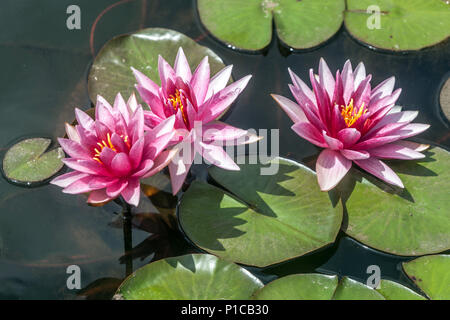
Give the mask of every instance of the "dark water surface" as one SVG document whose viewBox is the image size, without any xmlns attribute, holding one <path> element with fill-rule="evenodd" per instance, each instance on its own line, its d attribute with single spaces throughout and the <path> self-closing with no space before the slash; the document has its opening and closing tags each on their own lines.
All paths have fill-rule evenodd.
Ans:
<svg viewBox="0 0 450 320">
<path fill-rule="evenodd" d="M 114 36 L 144 27 L 164 27 L 180 31 L 215 51 L 226 63 L 234 65 L 234 79 L 253 73 L 252 80 L 225 120 L 232 125 L 244 128 L 280 129 L 280 155 L 300 161 L 317 153 L 318 149 L 295 134 L 290 128 L 291 122 L 268 94 L 278 93 L 289 97 L 287 66 L 306 79 L 310 67 L 318 68 L 319 57 L 324 57 L 333 71 L 342 66 L 350 58 L 354 66 L 363 61 L 375 84 L 392 75 L 397 77 L 396 87 L 404 88 L 398 104 L 420 112 L 416 121 L 433 125 L 419 138 L 449 148 L 450 144 L 449 122 L 441 114 L 438 99 L 440 87 L 449 76 L 450 58 L 450 41 L 419 52 L 404 54 L 394 54 L 374 51 L 354 41 L 343 29 L 322 47 L 308 52 L 292 53 L 281 45 L 275 37 L 268 49 L 258 55 L 233 51 L 210 36 L 199 23 L 194 1 L 188 0 L 107 1 L 69 0 L 3 0 L 0 5 L 0 131 L 1 153 L 20 137 L 41 136 L 57 137 L 64 135 L 64 122 L 73 120 L 73 107 L 91 107 L 87 92 L 87 75 L 93 59 L 92 51 L 97 52 L 105 42 Z M 80 265 L 82 272 L 82 296 L 108 299 L 126 273 L 153 260 L 194 251 L 183 238 L 171 216 L 177 199 L 160 193 L 143 202 L 135 212 L 132 235 L 123 233 L 121 214 L 123 208 L 114 202 L 100 208 L 88 207 L 83 196 L 64 195 L 55 185 L 30 189 L 19 187 L 0 179 L 0 299 L 73 299 L 80 296 L 66 287 L 66 267 L 72 264 Z M 341 233 L 335 244 L 317 253 L 262 270 L 249 268 L 265 281 L 287 274 L 313 271 L 350 276 L 365 282 L 367 266 L 374 264 L 381 267 L 382 277 L 412 285 L 401 272 L 401 262 L 412 258 L 389 255 L 368 248 Z M 75 3 L 81 7 L 81 30 L 67 30 L 66 25 L 66 7 Z M 124 237 L 133 250 L 124 257 Z M 92 37 L 91 30 L 95 21 L 96 26 Z"/>
</svg>

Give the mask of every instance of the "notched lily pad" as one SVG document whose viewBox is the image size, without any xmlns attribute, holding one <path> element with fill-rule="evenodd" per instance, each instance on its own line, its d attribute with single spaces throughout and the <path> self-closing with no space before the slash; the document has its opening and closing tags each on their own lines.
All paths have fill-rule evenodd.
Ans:
<svg viewBox="0 0 450 320">
<path fill-rule="evenodd" d="M 347 10 L 345 14 L 345 26 L 352 36 L 361 41 L 378 48 L 396 51 L 400 51 L 417 50 L 434 45 L 447 39 L 450 35 L 450 5 L 441 0 L 347 0 Z M 373 9 L 378 11 L 368 10 L 369 9 Z"/>
<path fill-rule="evenodd" d="M 178 212 L 180 224 L 187 236 L 199 247 L 222 258 L 243 264 L 263 267 L 300 256 L 318 249 L 334 242 L 342 221 L 342 208 L 339 201 L 334 207 L 332 201 L 334 193 L 320 192 L 314 172 L 302 165 L 285 159 L 276 158 L 267 165 L 249 164 L 248 158 L 240 167 L 241 171 L 228 171 L 212 166 L 209 171 L 212 178 L 229 192 L 203 182 L 194 182 L 183 196 Z"/>
<path fill-rule="evenodd" d="M 215 37 L 224 42 L 230 47 L 253 51 L 258 51 L 268 46 L 272 38 L 273 27 L 271 23 L 274 19 L 276 32 L 281 40 L 287 45 L 295 49 L 307 49 L 318 45 L 332 37 L 339 29 L 342 23 L 345 6 L 344 0 L 323 0 L 319 1 L 313 0 L 229 0 L 197 0 L 199 15 L 202 22 L 205 26 Z"/>
<path fill-rule="evenodd" d="M 428 297 L 434 300 L 450 300 L 450 255 L 432 255 L 418 258 L 409 262 L 403 263 L 403 269 L 409 277 Z"/>
<path fill-rule="evenodd" d="M 57 173 L 63 166 L 61 159 L 65 156 L 63 151 L 60 147 L 47 152 L 46 151 L 51 143 L 51 139 L 41 138 L 32 138 L 28 139 L 25 139 L 14 145 L 7 151 L 3 160 L 3 173 L 8 180 L 15 183 L 30 185 L 40 183 L 45 181 Z"/>
<path fill-rule="evenodd" d="M 208 48 L 200 45 L 190 38 L 179 32 L 172 30 L 160 28 L 147 28 L 134 33 L 119 36 L 107 42 L 96 57 L 90 71 L 88 79 L 88 89 L 91 100 L 95 103 L 97 95 L 101 95 L 108 101 L 113 102 L 117 93 L 121 93 L 126 100 L 135 91 L 134 87 L 136 81 L 131 69 L 133 67 L 142 72 L 150 78 L 156 83 L 160 83 L 158 71 L 158 55 L 162 56 L 170 63 L 174 63 L 179 46 L 182 47 L 190 64 L 192 71 L 196 67 L 205 56 L 208 56 L 211 70 L 211 77 L 225 66 L 220 58 Z"/>
<path fill-rule="evenodd" d="M 220 299 L 233 300 L 237 299 L 241 300 L 250 298 L 255 291 L 264 285 L 249 272 L 235 264 L 223 260 L 211 255 L 203 254 L 193 254 L 172 258 L 168 258 L 151 263 L 139 269 L 123 282 L 116 293 L 115 297 L 127 300 L 212 300 Z"/>
<path fill-rule="evenodd" d="M 343 226 L 343 231 L 352 237 L 365 244 L 376 249 L 397 255 L 414 256 L 441 252 L 450 249 L 450 203 L 448 199 L 448 191 L 450 187 L 450 159 L 449 152 L 437 147 L 424 152 L 426 158 L 414 161 L 392 161 L 388 164 L 399 176 L 403 182 L 405 189 L 394 188 L 366 174 L 354 169 L 346 177 L 338 187 L 345 204 L 347 216 L 346 222 Z"/>
<path fill-rule="evenodd" d="M 253 298 L 259 300 L 384 300 L 424 300 L 425 298 L 419 295 L 410 289 L 392 281 L 386 280 L 381 280 L 379 288 L 373 289 L 365 285 L 347 277 L 342 278 L 338 283 L 338 277 L 334 276 L 319 274 L 296 274 L 280 278 L 271 282 L 256 292 Z"/>
</svg>

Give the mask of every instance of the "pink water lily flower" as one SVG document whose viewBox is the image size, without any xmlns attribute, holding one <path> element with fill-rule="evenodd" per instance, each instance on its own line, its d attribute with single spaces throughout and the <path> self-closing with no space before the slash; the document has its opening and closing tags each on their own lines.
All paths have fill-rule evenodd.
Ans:
<svg viewBox="0 0 450 320">
<path fill-rule="evenodd" d="M 231 76 L 232 66 L 227 66 L 210 79 L 210 68 L 207 55 L 200 63 L 193 74 L 182 48 L 180 47 L 173 68 L 159 55 L 158 69 L 161 82 L 160 86 L 136 69 L 132 68 L 137 81 L 136 87 L 141 97 L 151 109 L 144 112 L 146 125 L 151 128 L 156 126 L 169 117 L 175 116 L 174 128 L 177 133 L 172 143 L 180 143 L 178 156 L 169 165 L 173 194 L 177 193 L 185 179 L 196 153 L 200 154 L 205 159 L 215 165 L 228 170 L 239 170 L 239 168 L 223 149 L 220 144 L 234 145 L 253 142 L 257 140 L 257 136 L 250 136 L 247 131 L 236 128 L 216 120 L 233 102 L 244 89 L 252 76 L 247 76 L 226 86 Z"/>
<path fill-rule="evenodd" d="M 402 140 L 416 135 L 428 129 L 430 125 L 411 123 L 418 115 L 417 111 L 403 111 L 394 105 L 401 92 L 401 88 L 394 91 L 395 77 L 388 78 L 372 89 L 370 84 L 371 75 L 366 76 L 365 66 L 362 62 L 353 71 L 350 61 L 346 61 L 342 71 L 337 71 L 334 78 L 325 61 L 321 58 L 318 77 L 310 68 L 310 78 L 312 90 L 295 74 L 289 70 L 293 85 L 288 85 L 297 103 L 277 94 L 272 96 L 294 122 L 292 129 L 303 138 L 324 149 L 320 154 L 316 163 L 316 169 L 319 186 L 323 192 L 334 188 L 350 169 L 353 163 L 377 177 L 393 185 L 403 188 L 403 184 L 395 172 L 380 159 L 419 159 L 425 156 L 419 152 L 425 149 L 422 145 Z"/>
<path fill-rule="evenodd" d="M 69 139 L 62 138 L 58 139 L 62 149 L 71 157 L 62 160 L 73 171 L 55 178 L 50 183 L 64 188 L 63 192 L 71 194 L 90 193 L 88 203 L 102 203 L 113 199 L 121 195 L 126 202 L 137 207 L 140 197 L 140 179 L 153 175 L 163 169 L 173 157 L 174 152 L 165 150 L 174 135 L 173 128 L 175 117 L 170 117 L 151 130 L 144 132 L 144 112 L 133 94 L 126 104 L 120 94 L 117 94 L 113 107 L 101 96 L 97 97 L 95 120 L 79 109 L 75 109 L 76 117 L 78 124 L 74 127 L 66 123 L 66 131 Z"/>
</svg>

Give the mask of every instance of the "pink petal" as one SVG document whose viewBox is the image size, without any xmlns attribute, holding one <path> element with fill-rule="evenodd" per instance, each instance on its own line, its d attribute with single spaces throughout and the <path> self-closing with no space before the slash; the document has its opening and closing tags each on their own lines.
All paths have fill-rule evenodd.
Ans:
<svg viewBox="0 0 450 320">
<path fill-rule="evenodd" d="M 400 139 L 405 139 L 414 136 L 423 132 L 428 129 L 431 126 L 427 124 L 413 123 L 405 126 L 399 130 L 392 133 L 394 135 L 398 135 L 402 138 Z"/>
<path fill-rule="evenodd" d="M 119 195 L 128 185 L 128 181 L 126 180 L 120 180 L 110 185 L 106 188 L 106 195 L 111 198 L 115 198 L 119 196 Z"/>
<path fill-rule="evenodd" d="M 94 125 L 94 120 L 87 114 L 83 111 L 77 108 L 75 108 L 75 113 L 78 124 L 86 130 L 89 131 L 93 131 Z"/>
<path fill-rule="evenodd" d="M 121 176 L 121 177 L 125 176 L 130 172 L 132 168 L 128 155 L 124 153 L 118 153 L 113 159 L 111 163 L 111 169 L 115 176 Z"/>
<path fill-rule="evenodd" d="M 325 131 L 322 132 L 325 141 L 326 141 L 327 144 L 329 149 L 334 150 L 339 150 L 343 148 L 343 143 L 337 139 L 334 138 L 329 136 Z"/>
<path fill-rule="evenodd" d="M 369 104 L 370 100 L 371 88 L 370 83 L 371 79 L 371 75 L 368 75 L 361 83 L 356 91 L 353 93 L 352 98 L 354 101 L 354 106 L 358 108 L 364 104 L 367 107 Z"/>
<path fill-rule="evenodd" d="M 206 123 L 214 120 L 222 114 L 225 109 L 231 105 L 244 89 L 247 85 L 251 78 L 251 74 L 239 80 L 234 82 L 230 85 L 225 88 L 212 96 L 202 107 L 200 111 L 200 116 L 205 124 Z"/>
<path fill-rule="evenodd" d="M 163 150 L 167 148 L 167 147 L 171 141 L 174 135 L 174 130 L 173 132 L 162 135 L 155 138 L 153 140 L 148 137 L 146 137 L 144 148 L 144 152 L 142 156 L 143 159 L 149 159 L 154 160 Z"/>
<path fill-rule="evenodd" d="M 92 177 L 90 181 L 89 182 L 89 187 L 91 187 L 93 189 L 99 189 L 104 188 L 118 181 L 118 178 L 112 177 L 104 177 L 98 176 L 96 177 Z"/>
<path fill-rule="evenodd" d="M 76 181 L 86 177 L 90 175 L 85 173 L 81 173 L 77 171 L 73 171 L 68 173 L 58 176 L 51 181 L 49 182 L 52 184 L 60 187 L 65 188 Z"/>
<path fill-rule="evenodd" d="M 113 111 L 117 113 L 117 112 L 120 113 L 126 122 L 127 123 L 129 122 L 130 114 L 129 110 L 125 101 L 120 93 L 118 93 L 115 98 L 115 99 L 113 107 Z"/>
<path fill-rule="evenodd" d="M 393 76 L 389 78 L 380 83 L 378 86 L 374 88 L 371 94 L 371 98 L 375 97 L 379 94 L 378 98 L 382 98 L 391 95 L 395 85 L 395 77 Z"/>
<path fill-rule="evenodd" d="M 144 102 L 147 103 L 150 108 L 151 111 L 159 117 L 161 118 L 165 118 L 164 106 L 163 105 L 159 96 L 155 95 L 145 88 L 139 85 L 136 85 L 136 88 L 139 93 L 139 94 Z"/>
<path fill-rule="evenodd" d="M 129 128 L 130 132 L 129 130 L 130 135 L 129 138 L 131 138 L 131 143 L 133 144 L 143 136 L 144 136 L 144 115 L 142 107 L 138 107 L 131 118 Z"/>
<path fill-rule="evenodd" d="M 87 160 L 92 158 L 91 153 L 87 150 L 79 143 L 69 139 L 59 138 L 58 139 L 59 143 L 63 149 L 70 157 L 79 159 L 83 159 Z"/>
<path fill-rule="evenodd" d="M 378 159 L 374 158 L 370 158 L 365 160 L 355 160 L 354 162 L 363 169 L 384 181 L 402 188 L 404 188 L 403 184 L 400 179 L 391 168 L 388 167 L 385 163 Z"/>
<path fill-rule="evenodd" d="M 320 147 L 325 148 L 328 146 L 323 136 L 314 126 L 309 123 L 305 122 L 298 122 L 291 127 L 293 131 L 306 140 Z"/>
<path fill-rule="evenodd" d="M 137 101 L 134 91 L 129 98 L 127 102 L 127 107 L 129 111 L 131 118 L 131 114 L 135 112 L 136 109 L 140 106 L 137 102 Z"/>
<path fill-rule="evenodd" d="M 316 165 L 316 170 L 319 186 L 322 191 L 328 191 L 332 189 L 339 183 L 349 170 L 352 166 L 352 162 L 340 154 L 340 152 L 327 149 L 324 149 L 320 154 L 317 160 Z"/>
<path fill-rule="evenodd" d="M 136 143 L 134 143 L 130 150 L 129 154 L 129 158 L 131 165 L 132 169 L 133 169 L 137 168 L 140 164 L 142 159 L 145 137 L 141 137 Z"/>
<path fill-rule="evenodd" d="M 128 179 L 128 184 L 125 189 L 121 192 L 121 194 L 126 202 L 132 205 L 137 207 L 139 203 L 140 197 L 140 186 L 139 179 L 130 179 L 129 181 Z"/>
<path fill-rule="evenodd" d="M 144 174 L 144 178 L 152 176 L 157 173 L 164 169 L 167 165 L 168 166 L 172 159 L 176 154 L 178 150 L 173 149 L 171 150 L 163 151 L 159 156 L 155 158 L 152 168 Z"/>
<path fill-rule="evenodd" d="M 319 64 L 319 73 L 320 85 L 324 87 L 330 99 L 334 96 L 333 95 L 335 87 L 335 81 L 331 72 L 328 66 L 323 58 L 321 58 Z"/>
<path fill-rule="evenodd" d="M 141 72 L 131 67 L 132 70 L 138 84 L 143 87 L 150 92 L 157 96 L 158 96 L 159 86 Z"/>
<path fill-rule="evenodd" d="M 331 112 L 330 113 L 331 108 L 330 103 L 331 101 L 323 87 L 318 83 L 314 75 L 313 70 L 314 69 L 310 69 L 310 80 L 313 87 L 314 95 L 315 93 L 317 103 L 318 111 L 320 118 L 325 125 L 329 123 Z"/>
<path fill-rule="evenodd" d="M 361 83 L 366 77 L 366 72 L 364 64 L 361 61 L 355 69 L 353 74 L 354 80 L 354 89 L 353 89 L 355 92 Z"/>
<path fill-rule="evenodd" d="M 152 112 L 150 111 L 144 111 L 144 123 L 146 128 L 144 129 L 147 130 L 155 127 L 159 124 L 165 119 L 161 118 Z"/>
<path fill-rule="evenodd" d="M 113 159 L 116 155 L 117 153 L 108 147 L 104 147 L 101 152 L 99 157 L 101 161 L 105 166 L 109 168 L 111 167 L 111 163 Z"/>
<path fill-rule="evenodd" d="M 216 121 L 203 125 L 202 131 L 203 129 L 202 141 L 206 142 L 213 141 L 220 141 L 235 140 L 244 136 L 248 133 L 246 130 L 239 129 L 219 121 Z"/>
<path fill-rule="evenodd" d="M 111 131 L 106 125 L 99 121 L 95 121 L 95 131 L 97 136 L 99 140 L 107 141 L 108 140 L 107 136 Z"/>
<path fill-rule="evenodd" d="M 341 78 L 342 76 L 343 92 L 343 96 L 345 105 L 348 105 L 353 92 L 358 88 L 354 86 L 354 78 L 353 74 L 352 67 L 350 60 L 347 60 L 345 63 L 343 68 Z"/>
<path fill-rule="evenodd" d="M 358 150 L 342 149 L 344 150 L 340 150 L 341 154 L 346 158 L 350 160 L 356 160 L 367 159 L 370 157 L 370 153 L 366 151 L 362 150 Z"/>
<path fill-rule="evenodd" d="M 185 163 L 181 157 L 178 161 L 174 162 L 169 162 L 168 167 L 169 165 L 170 179 L 171 177 L 172 192 L 175 196 L 178 192 L 181 188 L 185 180 L 190 168 L 192 164 L 193 158 L 190 163 Z M 194 152 L 190 152 L 193 153 L 194 155 Z"/>
<path fill-rule="evenodd" d="M 400 159 L 407 160 L 416 159 L 420 159 L 425 157 L 424 155 L 418 152 L 398 144 L 396 142 L 384 145 L 380 147 L 371 149 L 369 151 L 371 155 L 378 158 L 389 159 Z"/>
<path fill-rule="evenodd" d="M 387 106 L 393 105 L 398 99 L 400 95 L 402 90 L 399 88 L 390 95 L 385 97 L 378 100 L 374 103 L 370 103 L 368 107 L 371 114 L 374 114 Z"/>
<path fill-rule="evenodd" d="M 112 114 L 110 109 L 103 103 L 102 104 L 102 100 L 104 100 L 101 96 L 97 96 L 97 101 L 95 110 L 96 112 L 96 119 L 108 127 L 110 131 L 115 131 L 115 122 L 116 122 Z"/>
<path fill-rule="evenodd" d="M 233 66 L 229 65 L 224 68 L 220 71 L 211 79 L 205 99 L 205 101 L 207 100 L 216 93 L 225 88 L 230 78 Z"/>
<path fill-rule="evenodd" d="M 409 123 L 413 121 L 417 116 L 418 115 L 418 111 L 403 111 L 405 112 L 390 113 L 385 116 L 374 126 L 372 128 L 367 134 L 369 134 L 372 132 L 377 130 L 386 125 L 394 123 Z"/>
<path fill-rule="evenodd" d="M 104 188 L 99 190 L 95 190 L 91 192 L 87 201 L 88 203 L 95 204 L 107 202 L 113 199 L 107 195 Z"/>
<path fill-rule="evenodd" d="M 293 71 L 289 68 L 288 67 L 288 71 L 295 87 L 310 101 L 311 105 L 312 106 L 313 106 L 317 109 L 315 96 L 313 92 Z"/>
<path fill-rule="evenodd" d="M 427 150 L 430 146 L 431 145 L 426 144 L 416 143 L 411 141 L 401 140 L 400 141 L 396 141 L 395 144 L 411 149 L 415 151 L 420 152 Z"/>
<path fill-rule="evenodd" d="M 92 160 L 80 160 L 72 158 L 67 158 L 69 159 L 62 159 L 63 164 L 64 163 L 70 168 L 74 170 L 92 175 L 98 175 L 111 176 L 111 175 L 101 164 L 96 161 Z"/>
<path fill-rule="evenodd" d="M 164 92 L 170 92 L 170 90 L 171 84 L 175 83 L 176 79 L 176 74 L 174 70 L 172 68 L 167 62 L 160 54 L 158 57 L 158 70 L 161 82 L 161 86 Z M 157 95 L 159 94 L 154 94 Z"/>
<path fill-rule="evenodd" d="M 208 60 L 208 56 L 205 56 L 202 60 L 198 66 L 191 79 L 190 84 L 194 91 L 197 103 L 200 105 L 204 102 L 208 89 L 210 77 L 210 69 Z"/>
<path fill-rule="evenodd" d="M 135 171 L 132 175 L 132 177 L 139 178 L 143 176 L 149 171 L 153 168 L 154 164 L 153 160 L 148 159 L 141 161 L 140 165 Z"/>
<path fill-rule="evenodd" d="M 191 80 L 192 76 L 191 70 L 183 50 L 182 47 L 180 47 L 177 54 L 174 65 L 175 72 L 177 76 L 181 77 L 185 82 L 189 82 Z"/>
<path fill-rule="evenodd" d="M 206 143 L 200 142 L 195 146 L 197 151 L 201 154 L 203 158 L 210 162 L 212 164 L 226 170 L 240 170 L 239 166 L 234 162 L 224 150 L 222 146 L 218 146 L 211 143 Z"/>
<path fill-rule="evenodd" d="M 273 94 L 272 93 L 272 97 L 286 113 L 291 119 L 294 123 L 301 122 L 308 122 L 308 121 L 304 113 L 299 105 L 289 99 L 279 95 Z"/>
<path fill-rule="evenodd" d="M 357 129 L 353 128 L 347 128 L 340 130 L 338 133 L 338 139 L 343 142 L 343 143 L 346 148 L 351 146 L 355 144 L 360 138 L 361 134 Z"/>
<path fill-rule="evenodd" d="M 312 104 L 312 102 L 297 88 L 295 86 L 289 85 L 289 87 L 296 100 L 304 113 L 306 118 L 307 118 L 308 122 L 318 129 L 323 130 L 326 128 L 325 125 L 319 117 L 318 111 L 318 107 Z"/>
<path fill-rule="evenodd" d="M 80 137 L 77 131 L 74 126 L 71 125 L 67 123 L 65 123 L 65 127 L 66 133 L 69 139 L 73 140 L 74 141 L 79 143 L 80 141 Z"/>
<path fill-rule="evenodd" d="M 96 188 L 92 188 L 89 184 L 91 179 L 92 179 L 91 175 L 86 177 L 82 178 L 72 183 L 64 189 L 61 191 L 64 193 L 73 194 L 77 194 L 89 192 L 95 189 Z"/>
</svg>

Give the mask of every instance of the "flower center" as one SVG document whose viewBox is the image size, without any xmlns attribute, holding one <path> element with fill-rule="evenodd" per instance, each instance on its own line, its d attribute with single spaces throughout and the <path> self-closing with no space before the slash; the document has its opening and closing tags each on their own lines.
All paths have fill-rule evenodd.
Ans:
<svg viewBox="0 0 450 320">
<path fill-rule="evenodd" d="M 186 112 L 185 107 L 183 104 L 183 100 L 180 91 L 177 89 L 175 93 L 175 95 L 170 95 L 168 99 L 168 100 L 172 106 L 176 114 L 179 108 L 180 109 L 182 114 L 183 120 L 187 127 L 188 125 L 187 115 Z"/>
<path fill-rule="evenodd" d="M 110 133 L 107 133 L 107 139 L 97 143 L 98 147 L 99 148 L 94 148 L 95 155 L 94 153 L 93 159 L 101 164 L 103 164 L 101 160 L 100 159 L 100 155 L 104 148 L 107 147 L 116 152 L 118 151 L 112 142 Z M 124 142 L 128 147 L 128 148 L 132 148 L 131 147 L 128 136 L 121 135 L 120 137 L 122 138 Z"/>
<path fill-rule="evenodd" d="M 359 118 L 367 112 L 367 110 L 364 106 L 364 102 L 359 109 L 353 106 L 353 99 L 351 99 L 349 104 L 346 106 L 342 106 L 341 113 L 342 116 L 347 126 L 347 127 L 351 127 Z"/>
</svg>

